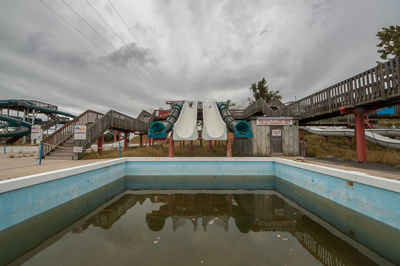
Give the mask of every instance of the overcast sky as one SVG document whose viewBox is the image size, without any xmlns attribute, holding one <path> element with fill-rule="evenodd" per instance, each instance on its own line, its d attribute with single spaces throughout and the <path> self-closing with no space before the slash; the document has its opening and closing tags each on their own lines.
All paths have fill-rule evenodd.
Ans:
<svg viewBox="0 0 400 266">
<path fill-rule="evenodd" d="M 250 84 L 266 76 L 271 90 L 280 90 L 284 101 L 298 99 L 374 66 L 378 58 L 376 33 L 383 27 L 400 23 L 400 0 L 302 0 L 266 1 L 171 0 L 147 1 L 127 0 L 111 0 L 112 5 L 106 0 L 58 0 L 42 0 L 77 28 L 75 29 L 55 14 L 39 0 L 1 0 L 0 5 L 0 99 L 18 98 L 38 100 L 58 105 L 60 110 L 68 111 L 78 114 L 87 109 L 103 112 L 114 109 L 135 117 L 142 108 L 148 109 L 163 106 L 166 99 L 209 99 L 224 100 L 228 98 L 239 103 L 248 101 Z M 113 7 L 120 13 L 128 26 L 128 31 Z M 89 27 L 79 16 L 89 22 Z M 86 37 L 82 36 L 76 29 L 82 32 Z"/>
</svg>

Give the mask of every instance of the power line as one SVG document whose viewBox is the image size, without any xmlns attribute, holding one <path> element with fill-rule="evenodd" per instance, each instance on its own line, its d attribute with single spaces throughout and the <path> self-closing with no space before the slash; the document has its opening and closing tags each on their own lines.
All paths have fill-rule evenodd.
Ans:
<svg viewBox="0 0 400 266">
<path fill-rule="evenodd" d="M 144 53 L 148 54 L 147 53 L 146 50 L 141 46 L 139 40 L 129 27 L 126 22 L 122 16 L 118 11 L 110 0 L 107 0 L 109 4 L 110 4 L 112 8 L 117 14 L 127 29 L 135 40 L 136 40 L 138 47 L 142 49 Z M 150 59 L 151 64 L 155 67 L 161 76 L 165 80 L 169 87 L 173 90 L 173 87 L 168 81 L 163 74 L 156 64 L 154 64 Z"/>
<path fill-rule="evenodd" d="M 87 35 L 80 30 L 69 21 L 62 15 L 50 6 L 43 0 L 38 0 L 57 16 L 79 33 L 83 36 L 90 42 L 100 50 L 104 52 L 106 56 L 109 54 L 109 53 L 94 41 Z M 153 88 L 156 92 L 163 94 L 162 92 L 161 92 L 156 88 L 154 86 L 148 78 L 138 69 L 139 72 Z M 125 66 L 123 66 L 124 69 L 133 74 L 135 73 L 133 72 L 132 72 Z M 114 46 L 113 49 L 115 49 Z M 166 96 L 165 93 L 164 96 Z"/>
<path fill-rule="evenodd" d="M 112 43 L 107 40 L 109 39 L 107 39 L 94 28 L 86 19 L 82 16 L 73 8 L 64 0 L 61 1 L 75 14 L 91 29 L 98 35 L 110 46 L 114 49 L 116 49 Z"/>
<path fill-rule="evenodd" d="M 107 38 L 96 30 L 90 23 L 71 6 L 64 0 L 62 0 L 65 5 L 75 14 L 87 25 L 98 35 L 103 38 L 110 47 L 118 52 L 123 56 L 124 56 L 121 51 L 110 42 L 109 42 Z M 135 66 L 135 67 L 140 74 L 150 83 L 154 90 L 158 92 L 159 93 L 161 93 L 151 82 L 141 71 L 140 69 Z M 128 70 L 130 70 L 127 66 L 123 66 Z"/>
<path fill-rule="evenodd" d="M 38 0 L 51 11 L 57 16 L 63 20 L 66 23 L 70 26 L 76 31 L 79 33 L 95 46 L 100 50 L 104 52 L 104 53 L 108 53 L 105 50 L 89 37 L 84 33 L 76 27 L 63 16 L 59 13 L 56 11 L 45 2 L 42 0 Z"/>
<path fill-rule="evenodd" d="M 153 76 L 154 79 L 158 81 L 162 86 L 162 81 L 157 78 L 157 74 L 156 76 L 145 64 L 146 63 L 142 61 L 139 56 L 137 56 L 135 51 L 131 48 L 130 47 L 120 36 L 106 20 L 95 7 L 91 4 L 89 0 L 86 0 L 89 6 L 97 15 L 109 28 L 118 39 L 124 44 L 126 48 L 132 50 L 133 54 L 135 57 L 143 66 L 149 73 L 149 74 Z"/>
</svg>

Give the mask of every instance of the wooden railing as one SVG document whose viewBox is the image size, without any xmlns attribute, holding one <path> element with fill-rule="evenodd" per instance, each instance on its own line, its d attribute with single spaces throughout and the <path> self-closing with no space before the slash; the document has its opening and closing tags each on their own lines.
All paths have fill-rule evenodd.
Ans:
<svg viewBox="0 0 400 266">
<path fill-rule="evenodd" d="M 111 128 L 120 130 L 124 130 L 134 132 L 138 132 L 145 133 L 147 130 L 147 124 L 144 122 L 113 110 L 108 111 L 103 117 L 99 119 L 92 125 L 87 129 L 86 140 L 75 140 L 75 146 L 85 149 L 89 148 L 100 136 L 104 134 L 105 131 Z"/>
<path fill-rule="evenodd" d="M 66 140 L 73 135 L 75 125 L 87 125 L 94 122 L 99 118 L 103 117 L 103 114 L 90 110 L 88 110 L 83 113 L 69 122 L 61 128 L 55 131 L 55 132 L 48 136 L 42 141 L 43 145 L 43 156 L 45 156 L 62 143 Z"/>
<path fill-rule="evenodd" d="M 363 107 L 377 108 L 395 104 L 400 102 L 400 58 L 397 57 L 384 63 L 378 63 L 377 66 L 336 84 L 297 101 L 289 105 L 292 114 L 299 116 L 299 120 L 316 120 L 324 118 L 336 116 L 340 113 L 339 108 L 342 107 L 348 108 Z"/>
</svg>

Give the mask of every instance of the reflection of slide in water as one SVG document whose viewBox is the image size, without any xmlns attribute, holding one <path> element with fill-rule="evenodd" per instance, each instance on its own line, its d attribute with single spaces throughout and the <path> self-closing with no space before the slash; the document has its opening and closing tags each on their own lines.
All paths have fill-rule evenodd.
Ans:
<svg viewBox="0 0 400 266">
<path fill-rule="evenodd" d="M 354 130 L 350 129 L 334 127 L 299 127 L 302 129 L 306 130 L 311 133 L 323 136 L 337 136 L 350 137 L 354 137 Z M 390 138 L 377 134 L 374 130 L 366 129 L 365 134 L 366 140 L 370 142 L 375 143 L 381 146 L 400 150 L 400 140 Z"/>
<path fill-rule="evenodd" d="M 186 101 L 184 104 L 178 119 L 174 125 L 173 140 L 197 140 L 198 136 L 197 125 L 197 101 Z"/>
<path fill-rule="evenodd" d="M 210 101 L 204 101 L 203 104 L 203 125 L 202 138 L 205 140 L 227 140 L 227 134 L 226 125 L 221 116 L 218 108 L 216 102 Z"/>
</svg>

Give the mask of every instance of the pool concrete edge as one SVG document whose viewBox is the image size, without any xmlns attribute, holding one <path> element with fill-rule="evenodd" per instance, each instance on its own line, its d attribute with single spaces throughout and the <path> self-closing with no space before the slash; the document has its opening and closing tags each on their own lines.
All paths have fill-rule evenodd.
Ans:
<svg viewBox="0 0 400 266">
<path fill-rule="evenodd" d="M 171 161 L 180 162 L 225 162 L 229 161 L 244 162 L 254 161 L 261 162 L 272 162 L 279 163 L 294 167 L 335 177 L 342 179 L 367 185 L 383 189 L 400 193 L 400 181 L 371 175 L 356 171 L 351 171 L 331 168 L 331 167 L 322 166 L 275 157 L 235 157 L 231 158 L 219 157 L 177 157 L 173 158 L 163 157 L 125 157 L 107 161 L 94 163 L 87 165 L 74 167 L 43 173 L 37 174 L 11 179 L 0 181 L 0 194 L 6 192 L 62 178 L 94 170 L 111 166 L 117 164 L 129 162 L 166 162 Z"/>
</svg>

